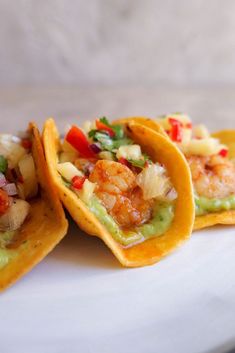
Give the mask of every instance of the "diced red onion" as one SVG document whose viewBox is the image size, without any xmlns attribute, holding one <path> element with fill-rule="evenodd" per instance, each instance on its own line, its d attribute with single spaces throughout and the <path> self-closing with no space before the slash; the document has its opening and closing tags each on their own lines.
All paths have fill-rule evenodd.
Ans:
<svg viewBox="0 0 235 353">
<path fill-rule="evenodd" d="M 101 148 L 96 144 L 91 144 L 90 147 L 94 153 L 98 153 L 101 152 Z"/>
<path fill-rule="evenodd" d="M 14 183 L 8 183 L 10 184 L 6 184 L 5 187 L 4 185 L 2 189 L 7 192 L 7 193 L 9 196 L 13 196 L 18 194 L 16 186 Z"/>
<path fill-rule="evenodd" d="M 3 173 L 0 172 L 0 188 L 2 188 L 6 183 L 7 182 L 5 177 Z"/>
</svg>

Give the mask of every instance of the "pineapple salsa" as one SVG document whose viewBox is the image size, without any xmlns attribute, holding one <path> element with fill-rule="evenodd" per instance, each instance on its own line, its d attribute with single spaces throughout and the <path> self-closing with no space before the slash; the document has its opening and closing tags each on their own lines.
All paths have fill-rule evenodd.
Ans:
<svg viewBox="0 0 235 353">
<path fill-rule="evenodd" d="M 197 125 L 193 126 L 190 118 L 185 114 L 175 113 L 157 118 L 156 120 L 164 129 L 173 142 L 174 141 L 184 154 L 189 164 L 191 171 L 194 188 L 195 197 L 196 215 L 198 216 L 214 212 L 218 212 L 228 210 L 235 210 L 235 166 L 233 162 L 228 159 L 228 150 L 227 146 L 223 145 L 215 138 L 211 137 L 207 129 L 204 125 Z"/>
<path fill-rule="evenodd" d="M 93 123 L 87 121 L 81 129 L 73 125 L 67 133 L 62 144 L 62 148 L 58 157 L 59 161 L 57 169 L 67 187 L 71 189 L 85 203 L 88 208 L 108 230 L 112 234 L 113 238 L 123 246 L 129 246 L 154 236 L 162 235 L 170 226 L 174 217 L 174 204 L 178 194 L 173 187 L 164 167 L 158 163 L 153 163 L 147 154 L 142 152 L 140 146 L 136 144 L 127 136 L 123 125 L 111 125 L 104 116 Z"/>
</svg>

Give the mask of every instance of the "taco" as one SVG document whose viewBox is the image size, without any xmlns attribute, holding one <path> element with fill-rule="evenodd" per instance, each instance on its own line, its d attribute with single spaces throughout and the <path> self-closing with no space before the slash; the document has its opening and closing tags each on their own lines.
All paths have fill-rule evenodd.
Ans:
<svg viewBox="0 0 235 353">
<path fill-rule="evenodd" d="M 39 133 L 37 128 L 34 124 L 30 124 L 27 132 L 20 137 L 7 134 L 0 134 L 0 290 L 4 290 L 7 287 L 12 284 L 32 268 L 48 254 L 63 237 L 66 233 L 68 225 L 64 213 L 63 209 L 49 176 L 42 145 Z"/>
<path fill-rule="evenodd" d="M 211 135 L 204 125 L 193 125 L 189 116 L 178 113 L 164 116 L 156 120 L 158 124 L 165 129 L 168 135 L 184 154 L 188 162 L 191 172 L 194 189 L 196 210 L 196 216 L 194 229 L 199 229 L 219 224 L 235 224 L 235 164 L 230 158 L 235 157 L 235 148 L 234 131 L 223 131 Z"/>
<path fill-rule="evenodd" d="M 48 119 L 44 125 L 43 139 L 46 157 L 50 173 L 62 201 L 73 218 L 80 228 L 89 234 L 100 237 L 112 251 L 122 265 L 131 267 L 148 265 L 156 262 L 171 251 L 190 236 L 194 217 L 194 206 L 190 172 L 183 156 L 174 145 L 165 137 L 149 128 L 131 120 L 124 124 L 110 124 L 106 118 L 100 118 L 94 123 L 86 122 L 82 129 L 76 126 L 72 126 L 67 133 L 63 141 L 60 141 L 59 135 L 53 119 Z"/>
</svg>

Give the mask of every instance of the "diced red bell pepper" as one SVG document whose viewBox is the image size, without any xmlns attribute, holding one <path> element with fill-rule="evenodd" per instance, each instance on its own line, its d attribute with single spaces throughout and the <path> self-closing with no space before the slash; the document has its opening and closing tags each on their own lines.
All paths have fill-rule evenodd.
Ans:
<svg viewBox="0 0 235 353">
<path fill-rule="evenodd" d="M 86 179 L 85 177 L 79 176 L 74 176 L 72 179 L 72 187 L 79 190 L 82 189 L 84 183 Z"/>
<path fill-rule="evenodd" d="M 7 211 L 10 206 L 10 200 L 8 195 L 4 190 L 0 189 L 0 215 L 2 215 Z"/>
<path fill-rule="evenodd" d="M 101 122 L 98 118 L 96 121 L 96 126 L 98 130 L 102 130 L 108 133 L 110 137 L 114 137 L 115 135 L 115 134 L 114 130 L 110 127 Z"/>
<path fill-rule="evenodd" d="M 30 139 L 24 138 L 23 138 L 21 142 L 22 147 L 24 147 L 26 149 L 30 149 L 32 147 L 32 143 Z"/>
<path fill-rule="evenodd" d="M 169 122 L 171 125 L 172 126 L 170 132 L 170 136 L 172 140 L 172 141 L 177 142 L 181 142 L 183 137 L 183 124 L 178 120 L 173 118 L 169 118 Z"/>
<path fill-rule="evenodd" d="M 89 158 L 95 158 L 95 154 L 90 147 L 89 142 L 87 138 L 83 132 L 78 127 L 74 126 L 73 125 L 67 134 L 65 140 L 69 143 L 77 150 L 82 157 Z"/>
<path fill-rule="evenodd" d="M 124 165 L 129 167 L 130 165 L 130 164 L 127 159 L 126 159 L 123 157 L 122 157 L 117 161 L 120 163 Z"/>
<path fill-rule="evenodd" d="M 224 148 L 225 149 L 221 149 L 219 152 L 219 155 L 222 157 L 227 157 L 228 153 L 228 150 Z"/>
<path fill-rule="evenodd" d="M 191 129 L 192 129 L 192 123 L 190 122 L 188 123 L 186 123 L 185 126 L 186 128 Z"/>
</svg>

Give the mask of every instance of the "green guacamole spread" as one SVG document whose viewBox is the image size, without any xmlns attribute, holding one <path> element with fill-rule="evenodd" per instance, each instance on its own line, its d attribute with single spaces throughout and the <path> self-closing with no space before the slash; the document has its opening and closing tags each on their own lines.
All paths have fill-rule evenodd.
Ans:
<svg viewBox="0 0 235 353">
<path fill-rule="evenodd" d="M 196 196 L 195 198 L 196 212 L 196 216 L 204 215 L 210 213 L 222 211 L 231 210 L 235 210 L 235 195 L 228 196 L 230 197 L 219 199 L 213 199 L 215 198 L 210 199 L 205 197 L 200 197 Z"/>
<path fill-rule="evenodd" d="M 7 246 L 11 241 L 15 235 L 17 233 L 14 231 L 9 231 L 7 232 L 0 232 L 0 269 L 1 269 L 6 266 L 9 262 L 9 261 L 15 257 L 17 253 L 15 250 L 11 249 L 7 249 Z"/>
<path fill-rule="evenodd" d="M 115 240 L 120 243 L 124 246 L 132 245 L 141 241 L 145 240 L 154 236 L 159 236 L 166 232 L 170 225 L 174 217 L 174 205 L 171 203 L 162 202 L 155 205 L 153 216 L 150 222 L 146 224 L 136 227 L 131 231 L 123 231 L 119 226 L 107 212 L 106 208 L 103 206 L 97 197 L 93 196 L 93 197 L 88 206 L 90 210 L 108 230 L 112 235 Z"/>
</svg>

